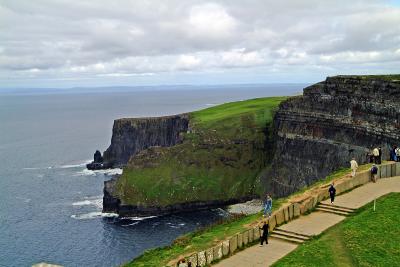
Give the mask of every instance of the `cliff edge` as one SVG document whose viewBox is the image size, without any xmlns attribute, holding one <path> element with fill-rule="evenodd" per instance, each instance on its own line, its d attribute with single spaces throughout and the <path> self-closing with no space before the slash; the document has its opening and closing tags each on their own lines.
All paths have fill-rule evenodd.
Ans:
<svg viewBox="0 0 400 267">
<path fill-rule="evenodd" d="M 274 117 L 274 157 L 270 171 L 262 178 L 267 191 L 271 191 L 277 196 L 285 196 L 299 189 L 325 177 L 330 173 L 342 167 L 348 167 L 352 156 L 360 163 L 367 163 L 367 154 L 374 147 L 382 147 L 383 159 L 389 159 L 389 149 L 394 145 L 399 145 L 400 139 L 400 75 L 383 76 L 341 76 L 329 77 L 324 81 L 305 88 L 302 96 L 293 97 L 281 103 Z"/>
<path fill-rule="evenodd" d="M 167 147 L 175 145 L 181 142 L 181 133 L 187 131 L 189 122 L 188 114 L 178 114 L 180 115 L 148 118 L 128 118 L 118 119 L 114 121 L 111 144 L 105 152 L 103 157 L 105 162 L 110 163 L 113 167 L 126 165 L 130 157 L 147 148 L 155 146 Z"/>
<path fill-rule="evenodd" d="M 271 144 L 269 140 L 273 111 L 285 97 L 273 97 L 234 102 L 186 114 L 156 118 L 122 119 L 114 121 L 113 134 L 111 144 L 104 154 L 104 162 L 111 162 L 113 166 L 123 166 L 123 175 L 105 183 L 104 188 L 103 212 L 115 212 L 125 216 L 137 216 L 158 215 L 218 207 L 248 200 L 260 194 L 259 174 L 266 166 L 272 157 L 269 151 Z"/>
</svg>

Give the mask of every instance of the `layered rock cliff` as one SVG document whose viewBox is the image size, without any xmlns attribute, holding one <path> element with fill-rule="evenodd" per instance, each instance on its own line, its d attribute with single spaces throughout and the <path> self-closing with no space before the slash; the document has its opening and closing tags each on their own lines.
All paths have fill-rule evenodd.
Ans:
<svg viewBox="0 0 400 267">
<path fill-rule="evenodd" d="M 360 163 L 365 163 L 367 159 L 367 154 L 373 147 L 382 146 L 383 160 L 389 157 L 389 149 L 394 145 L 400 145 L 400 81 L 388 76 L 377 77 L 371 76 L 336 76 L 306 88 L 302 96 L 293 97 L 281 103 L 279 109 L 274 118 L 274 157 L 271 170 L 263 178 L 267 191 L 271 191 L 277 196 L 284 196 L 325 177 L 333 171 L 341 167 L 349 167 L 349 162 L 353 156 Z"/>
<path fill-rule="evenodd" d="M 265 148 L 270 146 L 269 135 L 269 126 L 272 121 L 272 112 L 285 97 L 273 97 L 234 102 L 186 114 L 167 117 L 153 118 L 115 120 L 111 145 L 104 154 L 104 162 L 113 162 L 114 166 L 124 165 L 122 175 L 104 183 L 103 212 L 115 212 L 123 216 L 136 216 L 159 215 L 217 207 L 248 200 L 258 195 L 260 190 L 258 175 L 265 167 L 270 155 Z"/>
<path fill-rule="evenodd" d="M 114 121 L 111 144 L 104 153 L 104 161 L 111 164 L 113 166 L 122 166 L 126 164 L 130 158 L 130 157 L 147 148 L 155 146 L 167 147 L 175 145 L 181 142 L 181 133 L 187 131 L 189 122 L 188 114 L 181 114 L 179 115 L 149 118 L 130 118 L 118 119 Z"/>
</svg>

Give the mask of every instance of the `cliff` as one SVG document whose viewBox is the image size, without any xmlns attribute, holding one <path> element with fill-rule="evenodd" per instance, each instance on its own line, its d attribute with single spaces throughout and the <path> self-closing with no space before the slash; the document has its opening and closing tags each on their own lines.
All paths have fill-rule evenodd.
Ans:
<svg viewBox="0 0 400 267">
<path fill-rule="evenodd" d="M 389 159 L 389 149 L 394 145 L 399 145 L 400 139 L 400 76 L 396 76 L 343 76 L 329 77 L 324 81 L 306 88 L 302 96 L 294 97 L 280 104 L 279 109 L 274 116 L 274 157 L 270 171 L 263 177 L 263 181 L 268 191 L 272 191 L 276 196 L 284 196 L 327 176 L 331 172 L 341 167 L 349 167 L 349 162 L 353 156 L 360 163 L 365 163 L 367 159 L 367 154 L 373 147 L 382 146 L 383 159 Z"/>
<path fill-rule="evenodd" d="M 158 215 L 218 207 L 247 200 L 260 193 L 259 174 L 266 167 L 271 154 L 267 152 L 271 145 L 269 127 L 272 121 L 272 112 L 285 97 L 263 98 L 230 103 L 187 114 L 159 118 L 127 119 L 115 120 L 111 145 L 104 154 L 104 162 L 113 162 L 114 166 L 124 165 L 123 174 L 118 178 L 104 183 L 103 212 L 117 212 L 124 216 L 137 216 Z"/>
<path fill-rule="evenodd" d="M 165 147 L 172 146 L 181 142 L 181 133 L 187 131 L 189 122 L 187 113 L 178 115 L 152 118 L 130 118 L 118 119 L 114 121 L 111 144 L 104 153 L 104 161 L 114 166 L 122 166 L 126 164 L 131 157 L 141 151 L 150 147 L 157 146 Z"/>
</svg>

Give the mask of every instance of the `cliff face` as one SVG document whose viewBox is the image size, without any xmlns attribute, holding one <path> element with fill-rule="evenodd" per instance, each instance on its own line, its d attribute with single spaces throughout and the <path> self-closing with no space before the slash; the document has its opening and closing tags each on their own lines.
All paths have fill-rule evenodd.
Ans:
<svg viewBox="0 0 400 267">
<path fill-rule="evenodd" d="M 116 120 L 114 125 L 112 143 L 104 155 L 104 162 L 113 161 L 114 165 L 123 164 L 124 168 L 122 175 L 104 183 L 103 212 L 116 212 L 122 216 L 137 216 L 158 215 L 218 207 L 251 199 L 258 195 L 261 191 L 259 175 L 271 158 L 266 152 L 266 147 L 271 145 L 269 127 L 272 121 L 272 113 L 286 97 L 272 97 L 229 103 L 183 115 L 157 118 Z M 189 117 L 190 119 L 190 131 L 188 131 Z"/>
<path fill-rule="evenodd" d="M 189 121 L 188 115 L 184 114 L 163 117 L 147 118 L 141 118 L 119 119 L 114 121 L 111 144 L 104 153 L 104 161 L 110 163 L 114 166 L 121 166 L 126 164 L 131 157 L 141 151 L 150 147 L 157 146 L 167 147 L 175 145 L 181 141 L 180 132 L 187 132 Z"/>
<path fill-rule="evenodd" d="M 279 196 L 287 195 L 326 176 L 333 171 L 341 167 L 349 167 L 349 162 L 353 156 L 360 163 L 365 163 L 367 159 L 366 155 L 373 147 L 382 146 L 383 159 L 388 159 L 391 145 L 399 145 L 400 139 L 400 81 L 369 77 L 351 76 L 335 76 L 304 89 L 303 96 L 294 97 L 282 103 L 274 118 L 274 127 L 275 151 L 271 171 L 262 178 L 268 190 Z"/>
</svg>

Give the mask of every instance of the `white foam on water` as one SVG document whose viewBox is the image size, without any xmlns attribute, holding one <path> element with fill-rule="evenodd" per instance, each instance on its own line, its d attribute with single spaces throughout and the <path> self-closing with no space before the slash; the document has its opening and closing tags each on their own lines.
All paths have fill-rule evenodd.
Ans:
<svg viewBox="0 0 400 267">
<path fill-rule="evenodd" d="M 50 166 L 46 167 L 27 167 L 21 168 L 24 170 L 41 170 L 52 169 L 55 167 L 53 166 Z"/>
<path fill-rule="evenodd" d="M 62 165 L 58 167 L 64 169 L 69 168 L 75 168 L 84 167 L 89 163 L 93 161 L 91 160 L 86 160 L 85 162 L 77 164 Z"/>
<path fill-rule="evenodd" d="M 85 168 L 85 169 L 82 170 L 76 173 L 75 176 L 96 176 L 97 174 L 112 175 L 118 175 L 122 174 L 123 170 L 119 168 L 110 169 L 98 170 L 89 170 Z"/>
<path fill-rule="evenodd" d="M 208 103 L 204 105 L 209 106 L 215 106 L 219 104 L 212 103 Z"/>
<path fill-rule="evenodd" d="M 84 197 L 85 200 L 74 202 L 71 204 L 74 206 L 85 206 L 87 205 L 94 206 L 99 209 L 102 209 L 103 204 L 103 200 L 102 196 L 94 196 L 90 197 Z"/>
<path fill-rule="evenodd" d="M 145 217 L 123 217 L 119 219 L 123 220 L 127 220 L 136 221 L 140 221 L 152 218 L 156 218 L 158 216 L 149 216 Z"/>
<path fill-rule="evenodd" d="M 130 224 L 124 225 L 120 225 L 124 227 L 136 225 L 137 224 L 141 222 L 138 221 L 136 222 L 134 222 Z"/>
<path fill-rule="evenodd" d="M 110 213 L 94 212 L 90 212 L 88 213 L 75 215 L 71 215 L 71 219 L 72 218 L 80 220 L 85 220 L 99 218 L 114 218 L 118 217 L 118 214 L 114 213 Z"/>
</svg>

